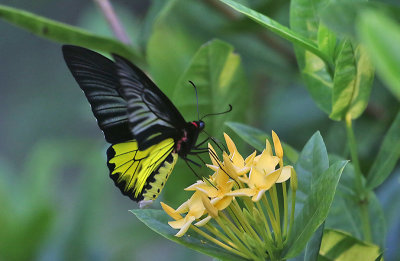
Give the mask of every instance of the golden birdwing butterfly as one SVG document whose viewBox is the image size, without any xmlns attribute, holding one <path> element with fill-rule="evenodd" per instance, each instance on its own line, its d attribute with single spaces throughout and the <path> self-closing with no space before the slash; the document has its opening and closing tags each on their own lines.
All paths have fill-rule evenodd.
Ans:
<svg viewBox="0 0 400 261">
<path fill-rule="evenodd" d="M 205 124 L 202 120 L 186 122 L 178 110 L 163 92 L 149 79 L 144 72 L 123 57 L 113 54 L 113 61 L 93 51 L 78 46 L 64 45 L 62 49 L 65 61 L 75 79 L 84 93 L 91 106 L 94 115 L 100 128 L 103 132 L 107 142 L 112 143 L 107 152 L 107 164 L 113 181 L 123 194 L 144 205 L 156 199 L 164 186 L 179 156 L 185 159 L 194 147 L 199 134 L 204 128 Z"/>
</svg>

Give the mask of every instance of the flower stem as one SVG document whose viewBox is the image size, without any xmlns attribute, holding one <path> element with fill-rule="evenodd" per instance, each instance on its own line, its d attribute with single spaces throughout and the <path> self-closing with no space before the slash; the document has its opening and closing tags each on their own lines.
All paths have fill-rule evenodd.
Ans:
<svg viewBox="0 0 400 261">
<path fill-rule="evenodd" d="M 94 2 L 98 4 L 109 24 L 116 37 L 122 42 L 125 44 L 129 45 L 132 43 L 131 42 L 118 17 L 115 13 L 115 12 L 111 4 L 108 0 L 94 0 Z"/>
<path fill-rule="evenodd" d="M 254 260 L 254 254 L 249 251 L 246 247 L 235 235 L 224 223 L 220 217 L 216 217 L 215 219 L 218 224 L 221 228 L 228 236 L 237 246 L 237 250 L 238 250 L 243 253 L 244 253 L 248 256 L 251 256 Z"/>
<path fill-rule="evenodd" d="M 191 225 L 191 228 L 196 232 L 201 235 L 205 238 L 217 245 L 235 254 L 245 258 L 248 258 L 248 256 L 235 249 L 232 248 L 221 242 L 213 237 L 212 237 L 200 229 L 193 225 Z"/>
<path fill-rule="evenodd" d="M 286 182 L 283 182 L 282 185 L 282 190 L 284 205 L 284 218 L 283 233 L 283 237 L 284 239 L 287 235 L 287 231 L 288 227 L 287 225 L 288 217 L 287 218 L 288 214 L 287 197 L 287 193 Z"/>
<path fill-rule="evenodd" d="M 351 157 L 355 172 L 355 187 L 359 196 L 358 201 L 360 206 L 361 212 L 361 220 L 363 229 L 364 239 L 368 242 L 372 242 L 371 230 L 371 226 L 369 218 L 368 207 L 368 203 L 365 189 L 363 185 L 362 174 L 359 162 L 357 149 L 357 145 L 354 133 L 352 126 L 352 122 L 351 115 L 347 113 L 346 118 L 346 128 L 348 140 L 348 144 L 350 149 Z"/>
<path fill-rule="evenodd" d="M 225 222 L 230 228 L 239 240 L 241 240 L 247 247 L 247 249 L 252 249 L 251 246 L 251 244 L 244 238 L 243 238 L 242 234 L 238 229 L 230 220 L 226 215 L 225 213 L 221 213 L 220 211 L 220 213 L 223 218 Z M 258 236 L 255 238 L 253 237 L 255 243 L 256 241 L 258 246 L 253 248 L 253 249 L 257 251 L 259 256 L 262 256 L 263 254 L 261 250 L 262 248 L 262 243 L 259 237 Z M 251 251 L 252 250 L 248 251 L 251 252 Z"/>
<path fill-rule="evenodd" d="M 271 223 L 272 229 L 273 227 L 275 241 L 278 242 L 278 233 L 279 228 L 278 228 L 276 219 L 273 212 L 269 202 L 265 194 L 262 197 L 262 199 L 266 207 L 267 211 Z"/>
<path fill-rule="evenodd" d="M 289 226 L 289 231 L 288 231 L 286 239 L 284 243 L 286 243 L 288 239 L 290 236 L 292 229 L 294 221 L 295 209 L 296 192 L 296 190 L 291 190 L 292 193 L 291 194 L 292 197 L 291 202 L 291 212 Z"/>
<path fill-rule="evenodd" d="M 281 228 L 280 219 L 280 215 L 278 199 L 277 194 L 276 185 L 274 185 L 269 191 L 273 207 L 275 216 L 276 225 L 277 231 L 275 231 L 276 236 L 279 249 L 280 247 L 281 249 L 283 245 Z"/>
<path fill-rule="evenodd" d="M 207 230 L 215 236 L 219 237 L 222 240 L 227 244 L 234 248 L 237 248 L 236 244 L 235 244 L 226 236 L 223 233 L 213 226 L 205 223 L 204 228 Z"/>
<path fill-rule="evenodd" d="M 264 226 L 266 229 L 266 242 L 271 242 L 272 240 L 272 236 L 268 221 L 266 217 L 263 209 L 260 203 L 258 201 L 256 204 L 258 210 L 262 216 L 263 222 L 264 222 Z"/>
<path fill-rule="evenodd" d="M 242 213 L 240 207 L 236 201 L 233 201 L 234 204 L 230 205 L 232 206 L 232 210 L 236 215 L 236 216 L 241 223 L 253 237 L 258 237 L 257 233 L 254 230 L 248 222 L 241 214 Z"/>
</svg>

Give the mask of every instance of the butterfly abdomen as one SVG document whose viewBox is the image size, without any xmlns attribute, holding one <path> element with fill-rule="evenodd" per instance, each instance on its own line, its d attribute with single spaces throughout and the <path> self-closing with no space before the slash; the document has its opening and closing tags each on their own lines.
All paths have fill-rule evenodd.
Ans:
<svg viewBox="0 0 400 261">
<path fill-rule="evenodd" d="M 140 200 L 144 200 L 144 201 L 156 199 L 165 185 L 165 184 L 169 177 L 175 165 L 178 158 L 178 155 L 174 153 L 171 153 L 159 167 L 157 170 L 152 173 L 148 180 L 148 182 L 143 191 L 142 196 Z"/>
</svg>

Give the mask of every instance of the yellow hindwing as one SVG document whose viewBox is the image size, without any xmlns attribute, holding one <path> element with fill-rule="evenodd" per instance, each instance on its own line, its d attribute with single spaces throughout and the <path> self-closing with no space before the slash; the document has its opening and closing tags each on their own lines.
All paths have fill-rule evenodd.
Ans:
<svg viewBox="0 0 400 261">
<path fill-rule="evenodd" d="M 177 160 L 177 154 L 172 153 L 174 146 L 174 140 L 169 138 L 142 151 L 139 150 L 136 140 L 132 140 L 110 146 L 107 152 L 108 160 L 108 165 L 110 172 L 110 176 L 114 181 L 115 185 L 120 189 L 122 193 L 137 201 L 146 200 L 153 200 L 157 198 L 163 187 Z"/>
</svg>

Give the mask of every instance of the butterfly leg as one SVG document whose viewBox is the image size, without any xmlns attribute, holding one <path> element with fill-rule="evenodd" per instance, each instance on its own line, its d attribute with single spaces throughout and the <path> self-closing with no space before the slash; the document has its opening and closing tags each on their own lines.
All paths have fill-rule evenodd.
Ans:
<svg viewBox="0 0 400 261">
<path fill-rule="evenodd" d="M 196 164 L 195 163 L 195 162 L 187 158 L 183 158 L 185 162 L 187 165 L 198 179 L 198 180 L 202 180 L 202 177 L 199 176 L 194 169 L 190 166 L 189 162 Z M 216 187 L 215 186 L 215 185 L 211 183 L 212 182 L 207 179 L 205 179 L 206 181 L 207 182 L 216 189 L 218 188 Z"/>
</svg>

